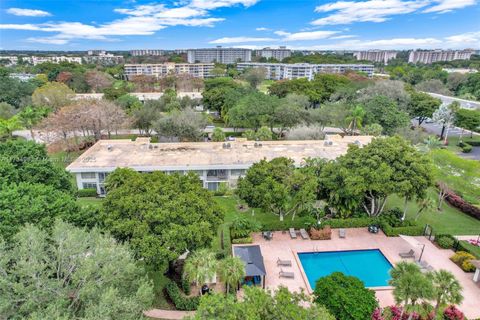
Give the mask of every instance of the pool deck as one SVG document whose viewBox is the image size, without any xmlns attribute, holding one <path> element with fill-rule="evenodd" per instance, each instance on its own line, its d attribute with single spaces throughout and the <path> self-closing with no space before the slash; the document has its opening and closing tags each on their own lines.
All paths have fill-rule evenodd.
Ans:
<svg viewBox="0 0 480 320">
<path fill-rule="evenodd" d="M 373 234 L 369 233 L 366 228 L 355 228 L 347 230 L 347 235 L 345 239 L 338 238 L 338 229 L 332 229 L 332 240 L 303 240 L 298 234 L 297 239 L 291 239 L 288 232 L 283 233 L 279 231 L 274 232 L 273 240 L 268 241 L 263 239 L 260 233 L 253 233 L 253 244 L 260 245 L 267 274 L 265 280 L 267 289 L 274 289 L 282 285 L 293 291 L 303 290 L 308 293 L 313 293 L 298 258 L 297 252 L 336 251 L 348 250 L 379 249 L 392 265 L 403 260 L 398 256 L 399 252 L 408 252 L 411 248 L 409 244 L 399 237 L 386 237 L 383 233 Z M 420 242 L 425 244 L 425 249 L 422 259 L 428 262 L 435 270 L 446 269 L 453 273 L 460 282 L 463 288 L 464 300 L 460 308 L 468 318 L 480 318 L 480 285 L 473 282 L 473 273 L 465 273 L 448 258 L 455 253 L 451 250 L 438 248 L 424 237 L 414 237 Z M 395 304 L 391 287 L 374 288 L 381 307 Z M 295 279 L 279 278 L 280 268 L 286 271 L 294 273 Z M 278 267 L 277 262 L 278 258 L 292 261 L 292 267 Z M 420 249 L 415 249 L 417 260 L 420 253 Z"/>
</svg>

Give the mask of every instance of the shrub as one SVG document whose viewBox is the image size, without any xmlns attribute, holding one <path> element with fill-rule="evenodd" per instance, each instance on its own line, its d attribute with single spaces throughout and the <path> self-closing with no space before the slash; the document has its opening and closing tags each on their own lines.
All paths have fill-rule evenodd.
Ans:
<svg viewBox="0 0 480 320">
<path fill-rule="evenodd" d="M 464 320 L 465 318 L 464 314 L 453 305 L 451 305 L 446 308 L 443 313 L 443 319 L 446 320 Z"/>
<path fill-rule="evenodd" d="M 244 244 L 253 243 L 253 240 L 251 236 L 247 236 L 249 237 L 242 238 L 232 239 L 232 244 Z"/>
<path fill-rule="evenodd" d="M 261 225 L 256 222 L 248 219 L 244 217 L 238 217 L 233 220 L 233 221 L 230 227 L 230 233 L 231 239 L 247 238 L 250 237 L 251 232 L 258 231 L 261 229 Z"/>
<path fill-rule="evenodd" d="M 190 282 L 186 279 L 182 277 L 181 282 L 182 289 L 185 294 L 188 295 L 191 293 L 191 287 Z"/>
<path fill-rule="evenodd" d="M 464 139 L 464 143 L 466 143 L 472 146 L 480 146 L 480 140 L 468 139 Z"/>
<path fill-rule="evenodd" d="M 381 223 L 381 227 L 384 233 L 389 237 L 395 237 L 401 235 L 418 236 L 423 235 L 424 227 L 420 226 L 412 226 L 396 227 L 392 227 L 386 223 L 382 222 L 384 223 Z"/>
<path fill-rule="evenodd" d="M 93 188 L 89 188 L 91 189 L 81 189 L 77 191 L 77 196 L 80 197 L 96 197 L 97 195 L 97 190 Z"/>
<path fill-rule="evenodd" d="M 367 217 L 362 217 L 360 218 L 336 219 L 333 219 L 327 220 L 321 225 L 328 225 L 332 227 L 330 228 L 356 228 L 367 227 L 372 224 L 376 223 L 377 220 L 373 218 Z"/>
<path fill-rule="evenodd" d="M 435 241 L 438 245 L 439 246 L 444 249 L 448 249 L 452 248 L 455 242 L 455 238 L 454 240 L 453 237 L 446 235 L 442 236 L 437 236 L 435 237 Z"/>
<path fill-rule="evenodd" d="M 447 194 L 445 198 L 445 202 L 446 201 L 452 206 L 469 215 L 478 219 L 480 219 L 480 208 L 473 205 L 464 200 L 464 199 L 452 191 L 451 190 L 447 190 Z"/>
<path fill-rule="evenodd" d="M 373 312 L 378 306 L 374 291 L 367 289 L 362 281 L 355 277 L 351 276 L 347 276 L 339 272 L 335 272 L 330 275 L 317 280 L 314 292 L 314 301 L 319 304 L 323 305 L 338 319 L 347 320 L 370 319 Z"/>
<path fill-rule="evenodd" d="M 462 148 L 462 152 L 465 153 L 470 153 L 472 150 L 472 146 L 469 144 L 464 144 L 464 146 Z"/>
<path fill-rule="evenodd" d="M 462 251 L 458 251 L 450 258 L 453 262 L 459 266 L 463 271 L 467 272 L 471 272 L 475 271 L 475 269 L 473 265 L 472 265 L 470 261 L 477 259 L 473 255 L 467 252 Z"/>
<path fill-rule="evenodd" d="M 177 284 L 173 281 L 169 281 L 165 287 L 166 292 L 168 296 L 178 310 L 190 311 L 195 310 L 198 308 L 200 297 L 196 296 L 197 297 L 186 297 L 180 290 Z"/>
</svg>

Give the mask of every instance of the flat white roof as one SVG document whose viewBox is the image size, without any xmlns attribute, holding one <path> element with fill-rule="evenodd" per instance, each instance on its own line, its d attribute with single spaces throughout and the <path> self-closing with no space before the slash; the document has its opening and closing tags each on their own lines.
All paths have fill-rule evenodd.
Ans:
<svg viewBox="0 0 480 320">
<path fill-rule="evenodd" d="M 149 138 L 139 138 L 135 141 L 127 140 L 100 140 L 66 168 L 71 172 L 107 172 L 112 171 L 119 167 L 128 167 L 140 171 L 171 170 L 235 169 L 246 169 L 254 163 L 264 159 L 270 160 L 279 157 L 287 157 L 293 159 L 296 165 L 300 165 L 305 158 L 321 157 L 327 159 L 334 159 L 346 153 L 349 144 L 357 142 L 361 145 L 368 144 L 371 140 L 372 136 L 347 136 L 343 138 L 337 135 L 327 136 L 327 140 L 280 141 L 266 141 L 258 142 L 241 140 L 226 142 L 150 143 Z M 223 146 L 229 142 L 230 147 Z"/>
</svg>

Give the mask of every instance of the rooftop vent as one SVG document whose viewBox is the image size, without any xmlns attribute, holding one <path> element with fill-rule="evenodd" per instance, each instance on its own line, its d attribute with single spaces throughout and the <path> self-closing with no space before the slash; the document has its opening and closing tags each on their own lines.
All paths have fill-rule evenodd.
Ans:
<svg viewBox="0 0 480 320">
<path fill-rule="evenodd" d="M 333 144 L 333 142 L 331 141 L 325 141 L 324 144 L 324 146 L 332 146 Z"/>
<path fill-rule="evenodd" d="M 231 144 L 229 143 L 223 143 L 222 146 L 223 149 L 227 149 L 231 148 Z"/>
<path fill-rule="evenodd" d="M 361 142 L 359 140 L 355 140 L 354 143 L 356 145 L 361 146 Z"/>
<path fill-rule="evenodd" d="M 113 150 L 113 146 L 111 145 L 107 145 L 107 149 L 108 151 L 112 151 Z"/>
<path fill-rule="evenodd" d="M 262 143 L 258 142 L 255 142 L 254 145 L 255 148 L 259 148 L 262 147 Z"/>
</svg>

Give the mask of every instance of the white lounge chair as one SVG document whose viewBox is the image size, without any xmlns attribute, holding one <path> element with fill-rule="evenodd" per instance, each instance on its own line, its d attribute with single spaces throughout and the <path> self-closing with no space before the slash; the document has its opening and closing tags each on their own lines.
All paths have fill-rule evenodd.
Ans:
<svg viewBox="0 0 480 320">
<path fill-rule="evenodd" d="M 399 256 L 402 258 L 414 258 L 415 256 L 414 250 L 411 249 L 411 250 L 405 253 L 399 253 Z"/>
<path fill-rule="evenodd" d="M 297 237 L 296 232 L 294 228 L 289 228 L 289 232 L 290 236 L 292 239 L 296 239 Z"/>
<path fill-rule="evenodd" d="M 304 229 L 300 229 L 300 234 L 302 238 L 302 239 L 307 240 L 305 239 L 309 239 L 309 236 L 306 230 Z"/>
<path fill-rule="evenodd" d="M 284 269 L 281 269 L 280 273 L 279 271 L 279 277 L 290 278 L 294 279 L 292 278 L 294 278 L 294 273 L 292 272 L 286 272 L 282 270 Z"/>
<path fill-rule="evenodd" d="M 281 260 L 279 257 L 277 260 L 277 266 L 292 266 L 292 264 L 291 260 Z"/>
</svg>

